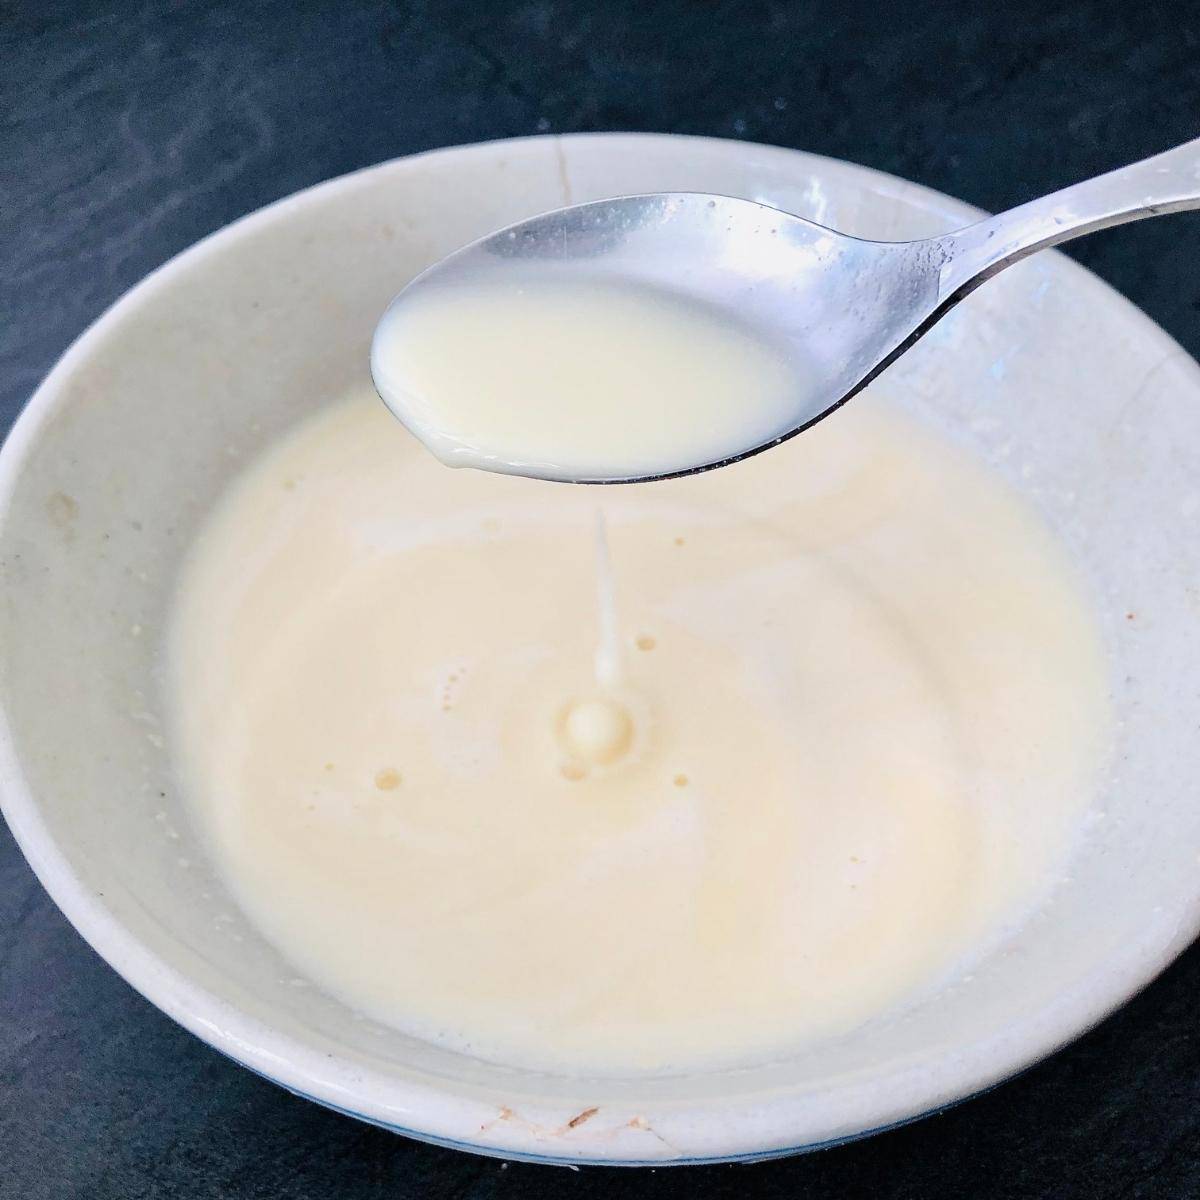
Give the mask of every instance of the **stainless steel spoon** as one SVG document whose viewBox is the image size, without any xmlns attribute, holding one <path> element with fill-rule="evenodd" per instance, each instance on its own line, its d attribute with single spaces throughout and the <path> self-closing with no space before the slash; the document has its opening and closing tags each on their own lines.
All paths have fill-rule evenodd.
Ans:
<svg viewBox="0 0 1200 1200">
<path fill-rule="evenodd" d="M 748 457 L 803 431 L 850 399 L 900 356 L 970 292 L 1003 269 L 1037 251 L 1113 225 L 1200 207 L 1200 138 L 1166 152 L 1075 185 L 950 233 L 905 243 L 862 240 L 749 200 L 693 193 L 661 193 L 614 198 L 555 210 L 494 233 L 448 256 L 415 279 L 393 302 L 392 312 L 427 287 L 453 285 L 550 262 L 603 279 L 649 285 L 726 309 L 742 325 L 749 324 L 790 345 L 804 361 L 807 383 L 783 432 L 763 443 L 730 446 L 728 455 L 655 476 L 633 473 L 576 482 L 635 482 L 711 469 Z"/>
</svg>

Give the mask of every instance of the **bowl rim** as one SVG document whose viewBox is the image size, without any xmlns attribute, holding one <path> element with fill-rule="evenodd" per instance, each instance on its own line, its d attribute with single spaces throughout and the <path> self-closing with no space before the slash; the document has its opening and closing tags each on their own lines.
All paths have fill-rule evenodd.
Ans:
<svg viewBox="0 0 1200 1200">
<path fill-rule="evenodd" d="M 922 1064 L 904 1066 L 848 1089 L 840 1117 L 780 1090 L 765 1101 L 740 1097 L 693 1106 L 671 1101 L 646 1105 L 646 1113 L 688 1112 L 688 1154 L 664 1143 L 643 1156 L 628 1156 L 629 1143 L 594 1123 L 551 1130 L 527 1120 L 496 1122 L 498 1103 L 441 1085 L 370 1072 L 282 1033 L 187 978 L 131 933 L 75 873 L 43 820 L 20 763 L 7 713 L 0 711 L 0 811 L 40 883 L 80 935 L 126 982 L 169 1017 L 231 1059 L 296 1094 L 348 1115 L 423 1141 L 500 1158 L 561 1164 L 672 1165 L 758 1160 L 827 1147 L 902 1125 L 980 1093 L 1039 1061 L 1094 1026 L 1153 980 L 1200 933 L 1200 888 L 1181 900 L 1179 918 L 1168 938 L 1148 936 L 1125 947 L 1121 958 L 1105 961 L 1103 975 L 989 1038 Z M 211 233 L 162 264 L 112 303 L 63 353 L 19 414 L 0 450 L 0 523 L 4 523 L 22 469 L 55 415 L 67 380 L 130 310 L 170 285 L 173 277 L 223 243 L 289 217 L 294 211 L 358 185 L 368 174 L 417 172 L 430 157 L 444 162 L 493 154 L 537 154 L 549 143 L 577 151 L 593 144 L 627 144 L 645 151 L 663 143 L 689 143 L 737 161 L 773 161 L 868 183 L 878 194 L 919 201 L 941 215 L 967 223 L 983 215 L 979 210 L 930 188 L 860 165 L 807 152 L 728 139 L 656 133 L 593 133 L 499 139 L 426 151 L 362 168 L 276 200 Z M 1157 324 L 1092 273 L 1053 250 L 1055 269 L 1075 275 L 1121 313 L 1133 331 L 1176 358 L 1200 395 L 1200 365 Z"/>
</svg>

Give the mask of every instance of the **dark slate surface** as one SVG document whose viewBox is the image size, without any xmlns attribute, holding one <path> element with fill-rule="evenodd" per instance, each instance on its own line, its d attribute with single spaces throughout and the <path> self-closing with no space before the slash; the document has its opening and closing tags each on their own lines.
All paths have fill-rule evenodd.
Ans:
<svg viewBox="0 0 1200 1200">
<path fill-rule="evenodd" d="M 813 3 L 563 0 L 510 4 L 445 0 L 387 4 L 255 2 L 103 5 L 77 0 L 0 1 L 0 420 L 6 427 L 53 360 L 108 303 L 161 261 L 235 217 L 293 190 L 372 162 L 440 145 L 549 130 L 664 130 L 756 139 L 862 161 L 996 209 L 1200 134 L 1200 6 L 1120 2 L 892 3 L 836 0 Z M 1200 955 L 1195 946 L 1141 996 L 1083 1040 L 1009 1084 L 947 1114 L 859 1144 L 775 1164 L 636 1173 L 513 1166 L 420 1146 L 324 1111 L 239 1070 L 167 1020 L 120 981 L 78 938 L 44 895 L 0 826 L 0 1195 L 6 1198 L 301 1197 L 731 1196 L 912 1198 L 1200 1196 L 1200 1039 L 1195 1031 Z M 1071 252 L 1133 298 L 1194 354 L 1200 352 L 1200 216 L 1182 216 L 1099 235 Z"/>
</svg>

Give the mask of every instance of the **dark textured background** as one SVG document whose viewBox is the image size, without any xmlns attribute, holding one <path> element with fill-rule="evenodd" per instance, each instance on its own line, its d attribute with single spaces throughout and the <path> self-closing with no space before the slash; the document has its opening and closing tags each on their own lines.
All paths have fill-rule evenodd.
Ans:
<svg viewBox="0 0 1200 1200">
<path fill-rule="evenodd" d="M 93 4 L 78 0 L 0 3 L 0 429 L 6 427 L 56 357 L 107 304 L 161 261 L 233 218 L 291 191 L 378 160 L 446 144 L 542 131 L 659 130 L 755 139 L 857 160 L 996 209 L 1200 134 L 1200 4 L 995 0 L 990 4 L 826 0 L 816 3 L 584 0 L 308 4 L 295 2 Z M 1009 1084 L 947 1114 L 859 1144 L 775 1164 L 634 1173 L 505 1165 L 410 1143 L 295 1099 L 217 1056 L 134 994 L 82 943 L 50 903 L 0 826 L 0 1196 L 19 1198 L 261 1197 L 265 1198 L 707 1196 L 936 1198 L 1015 1197 L 1200 1197 L 1200 1041 L 1195 1030 L 1200 954 L 1195 946 L 1141 996 L 1083 1040 Z M 1194 354 L 1200 353 L 1200 216 L 1181 216 L 1098 235 L 1070 250 L 1150 313 Z"/>
</svg>

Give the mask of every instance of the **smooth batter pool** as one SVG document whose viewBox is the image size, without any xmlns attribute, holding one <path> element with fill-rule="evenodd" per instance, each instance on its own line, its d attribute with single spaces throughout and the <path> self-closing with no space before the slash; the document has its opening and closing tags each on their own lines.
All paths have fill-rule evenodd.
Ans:
<svg viewBox="0 0 1200 1200">
<path fill-rule="evenodd" d="M 446 285 L 420 284 L 399 296 L 381 320 L 372 345 L 371 372 L 386 404 L 443 462 L 547 479 L 596 481 L 670 474 L 719 462 L 784 436 L 794 428 L 805 387 L 795 350 L 699 301 L 648 286 L 598 279 L 591 272 L 557 271 L 543 262 L 532 268 L 509 268 L 499 278 Z"/>
<path fill-rule="evenodd" d="M 604 490 L 622 662 L 618 690 L 632 727 L 617 756 L 580 762 L 564 714 L 596 697 L 595 490 L 443 468 L 368 394 L 348 398 L 307 420 L 232 485 L 197 542 L 180 585 L 169 645 L 175 744 L 195 817 L 240 904 L 304 974 L 373 1018 L 494 1060 L 567 1072 L 622 1074 L 761 1062 L 885 1014 L 950 978 L 1041 899 L 1062 871 L 1107 740 L 1107 677 L 1093 616 L 1066 559 L 1033 510 L 1002 481 L 963 453 L 867 396 L 784 447 L 719 472 L 663 483 Z"/>
</svg>

